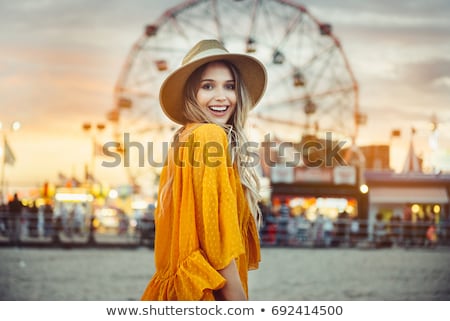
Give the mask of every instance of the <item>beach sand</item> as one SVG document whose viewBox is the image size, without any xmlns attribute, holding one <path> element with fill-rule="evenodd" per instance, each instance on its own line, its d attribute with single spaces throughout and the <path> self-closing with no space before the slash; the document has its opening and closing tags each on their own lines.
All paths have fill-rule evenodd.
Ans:
<svg viewBox="0 0 450 321">
<path fill-rule="evenodd" d="M 399 300 L 403 301 L 450 300 L 450 248 L 422 249 L 329 249 L 263 248 L 260 269 L 249 272 L 249 292 L 250 300 L 328 301 L 341 300 Z M 5 247 L 0 249 L 0 300 L 90 301 L 131 300 L 138 300 L 154 271 L 153 258 L 153 251 L 145 246 L 132 249 L 63 249 L 39 248 L 19 248 Z"/>
</svg>

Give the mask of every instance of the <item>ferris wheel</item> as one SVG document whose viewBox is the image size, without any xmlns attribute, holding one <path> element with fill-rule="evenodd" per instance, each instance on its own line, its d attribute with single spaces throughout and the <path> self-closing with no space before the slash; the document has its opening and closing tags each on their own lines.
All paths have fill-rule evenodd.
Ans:
<svg viewBox="0 0 450 321">
<path fill-rule="evenodd" d="M 358 86 L 346 56 L 337 37 L 333 33 L 331 25 L 320 21 L 308 11 L 306 7 L 289 0 L 243 0 L 239 1 L 193 0 L 184 2 L 167 10 L 154 22 L 146 26 L 144 32 L 133 45 L 118 78 L 115 90 L 115 106 L 107 117 L 113 122 L 118 141 L 124 142 L 124 133 L 128 134 L 128 142 L 140 142 L 144 148 L 146 162 L 150 157 L 153 164 L 143 163 L 142 149 L 131 147 L 124 151 L 130 161 L 127 170 L 132 184 L 140 185 L 154 175 L 162 161 L 166 146 L 162 142 L 167 142 L 178 125 L 172 122 L 162 113 L 159 103 L 159 87 L 170 72 L 179 66 L 183 57 L 192 46 L 200 40 L 213 38 L 222 41 L 229 52 L 240 52 L 255 56 L 265 64 L 268 74 L 268 84 L 265 96 L 251 114 L 250 122 L 255 130 L 272 132 L 281 139 L 300 140 L 303 135 L 320 135 L 330 131 L 339 139 L 356 140 L 360 118 L 358 103 Z"/>
</svg>

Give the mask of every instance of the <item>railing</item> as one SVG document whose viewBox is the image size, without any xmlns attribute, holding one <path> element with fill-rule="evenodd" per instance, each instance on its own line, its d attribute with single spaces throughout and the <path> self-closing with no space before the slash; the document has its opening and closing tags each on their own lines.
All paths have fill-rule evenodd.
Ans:
<svg viewBox="0 0 450 321">
<path fill-rule="evenodd" d="M 450 246 L 450 223 L 446 222 L 433 223 L 424 221 L 412 222 L 403 221 L 397 222 L 376 221 L 348 219 L 339 219 L 331 222 L 333 224 L 328 224 L 319 220 L 314 222 L 306 221 L 299 222 L 292 218 L 282 219 L 278 217 L 265 221 L 260 233 L 262 246 L 320 247 L 368 247 L 375 248 L 399 246 L 404 247 L 423 247 Z"/>
<path fill-rule="evenodd" d="M 398 246 L 403 247 L 423 247 L 450 246 L 450 222 L 442 220 L 433 224 L 424 221 L 412 222 L 401 221 L 393 222 L 347 219 L 337 219 L 330 224 L 320 220 L 312 221 L 299 221 L 292 217 L 287 218 L 273 217 L 264 221 L 260 231 L 261 246 L 304 247 L 367 247 L 374 248 Z M 13 217 L 6 211 L 0 211 L 0 244 L 17 244 L 38 243 L 55 245 L 68 244 L 82 244 L 86 245 L 111 244 L 145 245 L 153 248 L 154 234 L 154 224 L 144 219 L 138 222 L 136 226 L 130 226 L 114 229 L 104 232 L 100 232 L 93 227 L 89 219 L 81 226 L 57 217 L 40 215 L 25 210 L 17 217 Z M 429 227 L 434 225 L 434 231 Z"/>
<path fill-rule="evenodd" d="M 97 228 L 94 223 L 93 217 L 84 217 L 81 219 L 76 219 L 69 217 L 54 216 L 53 213 L 47 215 L 41 212 L 33 213 L 27 210 L 23 210 L 19 215 L 13 215 L 6 211 L 0 211 L 0 244 L 5 245 L 25 245 L 29 244 L 38 245 L 81 245 L 85 246 L 102 245 L 127 245 L 136 246 L 143 245 L 153 247 L 154 229 L 153 221 L 148 221 L 147 217 L 137 220 L 132 224 L 127 221 L 125 226 L 120 222 L 117 227 L 101 227 Z"/>
</svg>

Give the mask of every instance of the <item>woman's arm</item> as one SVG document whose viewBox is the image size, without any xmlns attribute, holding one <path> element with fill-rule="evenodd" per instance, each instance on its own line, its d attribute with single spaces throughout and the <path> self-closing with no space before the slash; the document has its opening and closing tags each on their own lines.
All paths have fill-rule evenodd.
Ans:
<svg viewBox="0 0 450 321">
<path fill-rule="evenodd" d="M 215 296 L 217 300 L 238 301 L 243 301 L 248 300 L 242 286 L 236 264 L 234 258 L 227 267 L 223 269 L 217 271 L 226 279 L 226 283 L 224 287 L 216 291 L 215 292 Z"/>
</svg>

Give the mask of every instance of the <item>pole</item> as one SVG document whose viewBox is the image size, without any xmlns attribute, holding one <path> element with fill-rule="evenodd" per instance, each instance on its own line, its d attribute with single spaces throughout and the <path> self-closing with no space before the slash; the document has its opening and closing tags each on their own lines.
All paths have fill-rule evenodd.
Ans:
<svg viewBox="0 0 450 321">
<path fill-rule="evenodd" d="M 95 132 L 92 137 L 92 147 L 91 164 L 91 176 L 94 181 L 95 177 L 94 179 L 95 166 L 96 150 L 96 145 Z"/>
<path fill-rule="evenodd" d="M 1 169 L 0 190 L 0 201 L 3 203 L 5 195 L 5 189 L 6 191 L 5 184 L 5 169 L 6 165 L 7 139 L 6 131 L 3 127 L 1 121 L 0 124 L 0 131 L 3 142 L 3 153 L 1 163 Z M 20 122 L 16 121 L 12 122 L 11 127 L 12 132 L 17 131 L 19 130 L 21 126 Z M 9 155 L 13 159 L 12 163 L 14 163 L 14 155 Z M 9 149 L 8 153 L 9 152 L 13 153 Z"/>
<path fill-rule="evenodd" d="M 95 180 L 94 176 L 95 172 L 95 167 L 97 152 L 97 145 L 96 134 L 101 132 L 105 127 L 106 126 L 102 123 L 97 123 L 95 127 L 89 122 L 85 122 L 82 127 L 84 131 L 89 132 L 91 132 L 92 138 L 92 149 L 91 162 L 90 175 L 92 180 Z M 95 133 L 93 129 L 96 129 Z M 89 171 L 86 172 L 89 174 Z M 92 128 L 92 133 L 91 131 Z"/>
<path fill-rule="evenodd" d="M 0 193 L 1 193 L 0 203 L 3 203 L 4 201 L 5 189 L 5 171 L 6 159 L 5 161 L 6 153 L 6 138 L 5 134 L 2 135 L 3 141 L 3 152 L 1 166 L 1 189 Z"/>
</svg>

